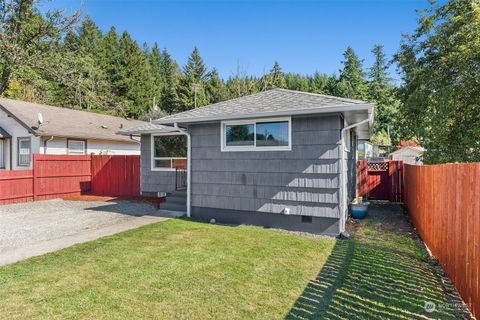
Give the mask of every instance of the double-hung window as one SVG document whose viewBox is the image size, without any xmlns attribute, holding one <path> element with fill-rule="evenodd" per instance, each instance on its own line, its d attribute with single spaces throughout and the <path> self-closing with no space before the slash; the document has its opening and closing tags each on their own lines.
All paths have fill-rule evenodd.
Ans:
<svg viewBox="0 0 480 320">
<path fill-rule="evenodd" d="M 151 143 L 152 153 L 152 164 L 151 169 L 154 171 L 173 171 L 177 169 L 185 169 L 187 165 L 187 135 L 152 135 Z"/>
<path fill-rule="evenodd" d="M 82 140 L 74 140 L 68 139 L 67 142 L 67 146 L 68 154 L 71 155 L 85 155 L 86 153 L 86 141 Z"/>
<path fill-rule="evenodd" d="M 18 166 L 30 166 L 31 162 L 31 139 L 29 138 L 18 138 L 17 143 L 18 141 L 17 148 L 17 161 Z"/>
<path fill-rule="evenodd" d="M 277 118 L 250 120 L 232 121 L 224 121 L 221 125 L 221 151 L 286 151 L 291 150 L 291 117 L 286 118 Z"/>
</svg>

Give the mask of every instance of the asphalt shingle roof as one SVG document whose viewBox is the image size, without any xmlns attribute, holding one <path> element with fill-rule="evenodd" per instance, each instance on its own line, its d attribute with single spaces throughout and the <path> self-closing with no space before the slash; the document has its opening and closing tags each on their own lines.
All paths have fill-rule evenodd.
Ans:
<svg viewBox="0 0 480 320">
<path fill-rule="evenodd" d="M 306 110 L 306 111 L 326 107 L 358 105 L 368 103 L 363 101 L 344 98 L 304 92 L 282 89 L 275 89 L 255 94 L 221 102 L 164 117 L 154 121 L 160 124 L 167 124 L 177 122 L 198 122 L 203 120 L 215 118 L 219 120 L 224 119 L 230 119 L 236 116 L 260 115 L 263 113 L 270 115 L 277 113 L 283 113 L 291 111 Z"/>
<path fill-rule="evenodd" d="M 160 133 L 177 132 L 178 130 L 173 127 L 169 126 L 165 126 L 151 123 L 144 123 L 144 124 L 134 127 L 124 129 L 119 131 L 119 134 L 126 135 L 133 135 L 145 133 Z"/>
<path fill-rule="evenodd" d="M 0 110 L 3 109 L 8 113 L 12 115 L 33 133 L 37 135 L 46 136 L 55 136 L 88 139 L 100 139 L 116 141 L 125 141 L 132 142 L 129 137 L 117 134 L 118 131 L 126 128 L 146 124 L 146 122 L 83 111 L 15 100 L 0 98 Z M 38 114 L 41 113 L 44 121 L 42 125 L 38 128 Z"/>
</svg>

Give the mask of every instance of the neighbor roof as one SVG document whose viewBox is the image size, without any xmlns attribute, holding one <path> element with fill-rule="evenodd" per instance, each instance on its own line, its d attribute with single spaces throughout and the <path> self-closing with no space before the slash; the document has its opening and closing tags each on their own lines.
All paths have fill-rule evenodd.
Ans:
<svg viewBox="0 0 480 320">
<path fill-rule="evenodd" d="M 391 155 L 404 152 L 406 150 L 412 150 L 420 154 L 426 151 L 425 150 L 423 147 L 419 146 L 405 146 L 389 154 Z"/>
<path fill-rule="evenodd" d="M 170 126 L 165 126 L 156 124 L 149 122 L 151 123 L 145 123 L 141 125 L 134 127 L 127 128 L 119 131 L 118 133 L 124 135 L 137 135 L 142 134 L 157 133 L 161 133 L 178 132 L 178 129 Z"/>
<path fill-rule="evenodd" d="M 0 138 L 11 138 L 11 135 L 1 127 L 0 128 Z"/>
<path fill-rule="evenodd" d="M 56 107 L 52 106 L 15 100 L 0 98 L 0 110 L 4 111 L 17 121 L 33 134 L 40 136 L 52 136 L 87 139 L 96 139 L 133 142 L 130 138 L 126 136 L 118 135 L 117 132 L 123 128 L 141 125 L 147 123 L 143 121 L 128 119 L 67 108 Z M 43 120 L 43 124 L 38 127 L 38 114 L 41 113 Z"/>
<path fill-rule="evenodd" d="M 366 109 L 372 108 L 373 106 L 363 101 L 331 96 L 290 90 L 282 89 L 275 89 L 251 95 L 242 97 L 217 103 L 187 111 L 167 116 L 154 121 L 154 123 L 161 124 L 184 123 L 189 123 L 220 120 L 236 119 L 268 116 L 274 116 L 298 114 L 308 114 L 344 111 Z"/>
</svg>

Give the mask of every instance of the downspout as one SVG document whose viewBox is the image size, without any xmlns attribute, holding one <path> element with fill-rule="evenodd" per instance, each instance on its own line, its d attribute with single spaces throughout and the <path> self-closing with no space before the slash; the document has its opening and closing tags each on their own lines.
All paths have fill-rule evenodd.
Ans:
<svg viewBox="0 0 480 320">
<path fill-rule="evenodd" d="M 174 127 L 179 131 L 186 135 L 187 137 L 187 217 L 190 218 L 191 216 L 191 137 L 190 133 L 186 130 L 182 128 L 178 127 L 178 123 L 174 123 Z"/>
<path fill-rule="evenodd" d="M 47 154 L 47 146 L 48 142 L 52 141 L 54 138 L 54 136 L 51 136 L 48 140 L 44 140 L 44 147 L 43 154 Z"/>
<path fill-rule="evenodd" d="M 373 108 L 372 111 L 368 117 L 368 118 L 343 128 L 341 131 L 341 183 L 341 208 L 342 212 L 340 212 L 340 233 L 345 232 L 345 227 L 347 215 L 348 205 L 348 201 L 347 196 L 348 192 L 347 183 L 347 172 L 344 171 L 347 169 L 347 160 L 345 157 L 346 152 L 345 139 L 345 133 L 351 129 L 363 124 L 373 122 Z"/>
</svg>

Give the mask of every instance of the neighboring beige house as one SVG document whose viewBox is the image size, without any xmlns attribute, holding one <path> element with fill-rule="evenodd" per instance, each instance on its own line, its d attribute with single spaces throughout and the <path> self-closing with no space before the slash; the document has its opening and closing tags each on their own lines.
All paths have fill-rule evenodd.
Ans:
<svg viewBox="0 0 480 320">
<path fill-rule="evenodd" d="M 425 150 L 425 149 L 419 146 L 406 146 L 390 154 L 391 159 L 397 161 L 402 161 L 407 164 L 420 165 L 423 163 L 423 154 Z"/>
<path fill-rule="evenodd" d="M 140 155 L 140 144 L 138 139 L 117 134 L 118 131 L 124 128 L 145 124 L 145 122 L 72 109 L 56 107 L 8 99 L 0 98 L 0 169 L 13 170 L 32 169 L 32 155 L 37 153 L 41 154 L 74 155 L 98 154 L 119 155 Z"/>
</svg>

